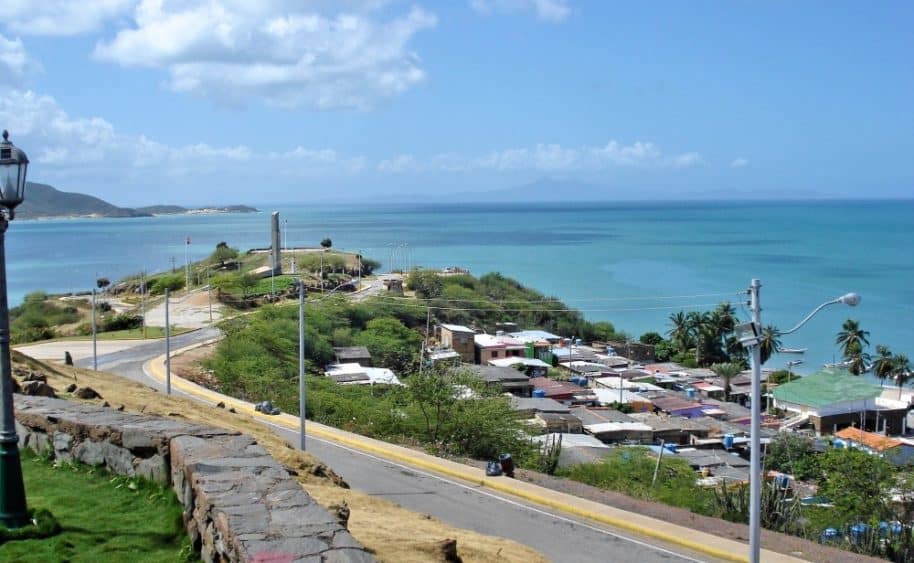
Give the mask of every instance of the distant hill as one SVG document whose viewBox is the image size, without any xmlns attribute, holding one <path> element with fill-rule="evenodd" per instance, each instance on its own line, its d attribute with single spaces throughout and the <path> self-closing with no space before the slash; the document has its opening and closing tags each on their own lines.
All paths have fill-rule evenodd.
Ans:
<svg viewBox="0 0 914 563">
<path fill-rule="evenodd" d="M 78 193 L 62 192 L 49 185 L 31 182 L 27 182 L 25 201 L 15 210 L 18 218 L 77 217 L 141 217 L 150 215 L 130 208 L 121 208 L 93 196 Z"/>
<path fill-rule="evenodd" d="M 149 217 L 155 215 L 225 213 L 244 213 L 259 212 L 256 208 L 243 205 L 220 206 L 189 208 L 173 205 L 161 205 L 142 207 L 136 209 L 119 207 L 93 196 L 78 193 L 64 192 L 46 184 L 27 182 L 25 201 L 16 210 L 17 217 L 23 219 L 62 217 L 101 217 L 116 218 Z"/>
</svg>

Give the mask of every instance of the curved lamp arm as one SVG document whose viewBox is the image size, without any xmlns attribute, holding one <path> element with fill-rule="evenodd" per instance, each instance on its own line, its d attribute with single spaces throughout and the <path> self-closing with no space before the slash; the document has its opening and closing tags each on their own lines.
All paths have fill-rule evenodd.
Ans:
<svg viewBox="0 0 914 563">
<path fill-rule="evenodd" d="M 803 326 L 822 309 L 830 305 L 842 303 L 851 306 L 856 306 L 860 303 L 861 299 L 860 295 L 856 293 L 849 293 L 842 296 L 822 304 L 816 308 L 794 327 L 785 331 L 779 331 L 779 335 L 786 335 L 795 332 Z"/>
</svg>

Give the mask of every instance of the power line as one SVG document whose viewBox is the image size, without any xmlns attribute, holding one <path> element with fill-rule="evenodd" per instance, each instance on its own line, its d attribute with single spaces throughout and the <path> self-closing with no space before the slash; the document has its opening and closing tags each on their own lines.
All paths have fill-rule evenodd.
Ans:
<svg viewBox="0 0 914 563">
<path fill-rule="evenodd" d="M 701 298 L 740 295 L 744 292 L 727 292 L 725 293 L 715 293 L 668 296 L 651 296 L 639 297 L 635 296 L 621 297 L 581 297 L 561 299 L 557 297 L 534 300 L 496 300 L 483 297 L 477 298 L 429 298 L 388 296 L 378 295 L 373 297 L 377 299 L 382 299 L 398 301 L 423 302 L 482 302 L 500 304 L 529 304 L 562 303 L 575 301 L 592 302 L 623 301 L 654 301 L 678 299 L 694 299 Z"/>
</svg>

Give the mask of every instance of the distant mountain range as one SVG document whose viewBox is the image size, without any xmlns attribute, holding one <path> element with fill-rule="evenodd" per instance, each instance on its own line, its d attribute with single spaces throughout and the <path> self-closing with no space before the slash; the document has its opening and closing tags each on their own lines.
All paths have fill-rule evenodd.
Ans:
<svg viewBox="0 0 914 563">
<path fill-rule="evenodd" d="M 119 207 L 93 196 L 78 193 L 64 192 L 46 184 L 27 182 L 25 201 L 16 210 L 17 218 L 26 219 L 64 217 L 102 217 L 115 218 L 148 217 L 156 215 L 220 213 L 242 213 L 257 212 L 257 208 L 241 205 L 189 208 L 173 205 L 160 205 L 135 208 Z"/>
</svg>

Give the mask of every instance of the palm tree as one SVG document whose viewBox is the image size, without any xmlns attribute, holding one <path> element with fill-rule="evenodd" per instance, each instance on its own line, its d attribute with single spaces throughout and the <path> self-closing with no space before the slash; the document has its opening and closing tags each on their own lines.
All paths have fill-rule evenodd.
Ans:
<svg viewBox="0 0 914 563">
<path fill-rule="evenodd" d="M 894 356 L 888 347 L 883 345 L 876 345 L 876 352 L 878 356 L 873 364 L 873 372 L 880 380 L 882 385 L 884 386 L 884 381 L 893 374 L 894 368 Z"/>
<path fill-rule="evenodd" d="M 773 325 L 768 325 L 763 328 L 759 342 L 760 354 L 760 363 L 764 364 L 774 353 L 779 352 L 782 346 L 779 330 Z"/>
<path fill-rule="evenodd" d="M 724 385 L 725 401 L 729 401 L 729 396 L 731 388 L 731 382 L 732 378 L 740 373 L 743 369 L 741 364 L 733 362 L 727 362 L 725 363 L 716 363 L 711 366 L 711 370 L 717 375 L 723 379 Z"/>
<path fill-rule="evenodd" d="M 695 360 L 697 366 L 701 366 L 702 350 L 706 345 L 709 332 L 710 318 L 709 314 L 705 312 L 692 311 L 686 315 L 687 319 L 690 337 L 691 341 L 695 344 Z"/>
<path fill-rule="evenodd" d="M 721 302 L 713 312 L 717 317 L 719 323 L 717 328 L 721 334 L 733 332 L 736 324 L 736 311 L 730 302 Z"/>
<path fill-rule="evenodd" d="M 905 354 L 899 354 L 894 357 L 893 363 L 894 365 L 894 375 L 899 391 L 899 401 L 901 398 L 902 386 L 910 379 L 912 375 L 910 371 L 910 362 Z"/>
<path fill-rule="evenodd" d="M 687 315 L 682 311 L 670 315 L 669 319 L 673 328 L 666 333 L 674 343 L 680 352 L 686 351 L 689 347 L 690 336 Z"/>
<path fill-rule="evenodd" d="M 842 324 L 842 329 L 836 336 L 836 344 L 842 347 L 842 353 L 846 361 L 850 360 L 854 353 L 860 353 L 869 343 L 868 339 L 869 331 L 862 330 L 859 325 L 859 322 L 853 319 L 848 319 Z"/>
</svg>

